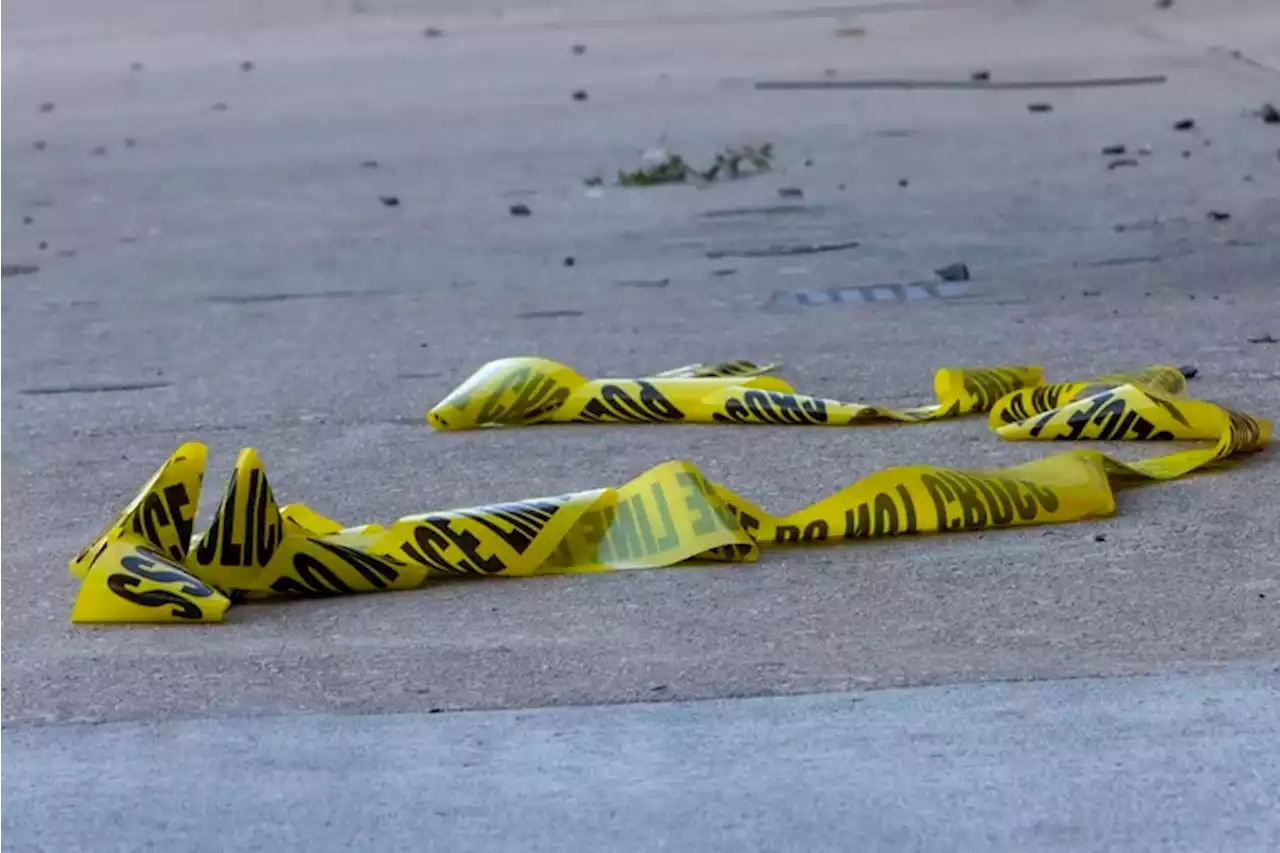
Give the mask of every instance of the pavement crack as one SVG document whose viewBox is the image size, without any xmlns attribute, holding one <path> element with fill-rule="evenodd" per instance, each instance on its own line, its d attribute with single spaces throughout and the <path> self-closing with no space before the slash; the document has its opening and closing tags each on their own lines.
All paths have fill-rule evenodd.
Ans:
<svg viewBox="0 0 1280 853">
<path fill-rule="evenodd" d="M 861 244 L 857 241 L 810 244 L 777 245 L 759 249 L 723 250 L 709 250 L 705 254 L 708 259 L 733 258 L 770 257 L 780 257 L 815 254 L 842 251 L 856 248 Z"/>
<path fill-rule="evenodd" d="M 814 208 L 801 204 L 779 204 L 775 205 L 731 208 L 711 210 L 697 215 L 700 219 L 715 219 L 741 217 L 787 215 L 787 214 L 817 212 Z"/>
<path fill-rule="evenodd" d="M 84 384 L 60 386 L 45 386 L 21 389 L 20 393 L 27 395 L 52 395 L 98 393 L 108 393 L 147 390 L 170 387 L 172 383 L 166 382 L 125 382 L 117 383 Z"/>
<path fill-rule="evenodd" d="M 540 310 L 521 312 L 514 316 L 519 319 L 545 319 L 583 316 L 583 311 L 575 309 L 554 309 L 552 310 Z"/>
<path fill-rule="evenodd" d="M 40 270 L 38 266 L 26 264 L 4 264 L 2 270 L 2 277 L 6 278 L 21 275 L 29 275 L 37 273 Z"/>
<path fill-rule="evenodd" d="M 958 90 L 976 91 L 1051 90 L 1125 87 L 1164 84 L 1168 78 L 1164 75 L 1140 75 L 1136 76 L 1010 81 L 957 80 L 894 78 L 870 78 L 858 80 L 792 80 L 758 81 L 753 85 L 756 90 Z"/>
</svg>

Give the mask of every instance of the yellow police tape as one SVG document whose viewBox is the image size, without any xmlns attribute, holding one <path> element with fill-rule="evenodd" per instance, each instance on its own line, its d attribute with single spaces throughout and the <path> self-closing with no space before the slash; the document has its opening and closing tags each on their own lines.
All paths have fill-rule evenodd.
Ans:
<svg viewBox="0 0 1280 853">
<path fill-rule="evenodd" d="M 1000 398 L 1019 390 L 1035 389 L 1034 396 L 1019 397 L 1019 407 L 1008 410 L 1011 416 L 1025 417 L 1027 412 L 1047 410 L 1076 397 L 1091 386 L 1112 386 L 1131 383 L 1176 395 L 1184 390 L 1186 380 L 1179 369 L 1160 366 L 1078 382 L 1044 385 L 1040 367 L 944 368 L 936 373 L 934 383 L 938 403 L 897 410 L 797 394 L 785 380 L 769 375 L 778 365 L 756 365 L 748 361 L 690 365 L 645 378 L 588 380 L 562 364 L 542 358 L 521 357 L 497 360 L 482 367 L 427 414 L 428 423 L 440 431 L 546 423 L 699 423 L 843 426 L 878 421 L 918 423 L 992 409 Z"/>
<path fill-rule="evenodd" d="M 551 421 L 662 421 L 800 424 L 843 424 L 887 419 L 914 423 L 987 410 L 992 429 L 1005 439 L 1181 439 L 1215 441 L 1215 445 L 1126 464 L 1096 451 L 1078 450 L 1003 469 L 982 471 L 906 465 L 880 471 L 803 510 L 778 518 L 708 479 L 691 463 L 676 460 L 659 465 L 620 487 L 405 517 L 386 526 L 345 527 L 301 505 L 278 507 L 255 450 L 243 449 L 212 525 L 202 536 L 192 533 L 207 454 L 202 444 L 180 446 L 115 520 L 68 567 L 82 581 L 72 613 L 72 622 L 220 622 L 231 601 L 273 596 L 315 596 L 416 588 L 431 580 L 464 576 L 523 576 L 672 566 L 690 560 L 753 562 L 762 547 L 1073 521 L 1115 512 L 1114 487 L 1175 478 L 1217 460 L 1264 447 L 1271 432 L 1269 421 L 1178 396 L 1186 383 L 1177 368 L 1159 367 L 1082 382 L 1044 385 L 1038 367 L 943 369 L 935 379 L 938 404 L 896 411 L 799 395 L 763 368 L 743 362 L 685 368 L 650 378 L 588 382 L 561 365 L 541 359 L 511 359 L 489 365 L 430 412 L 431 424 L 444 429 Z"/>
</svg>

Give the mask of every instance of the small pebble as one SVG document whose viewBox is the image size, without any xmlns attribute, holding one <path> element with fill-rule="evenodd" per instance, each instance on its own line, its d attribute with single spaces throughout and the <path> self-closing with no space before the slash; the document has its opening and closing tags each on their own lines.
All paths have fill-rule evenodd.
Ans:
<svg viewBox="0 0 1280 853">
<path fill-rule="evenodd" d="M 227 111 L 228 105 L 224 102 L 215 102 L 211 107 L 211 111 Z"/>
<path fill-rule="evenodd" d="M 1184 158 L 1190 158 L 1191 154 L 1190 150 L 1183 150 L 1180 155 Z"/>
<path fill-rule="evenodd" d="M 585 90 L 577 90 L 572 93 L 573 100 L 581 102 L 588 100 L 588 92 Z"/>
<path fill-rule="evenodd" d="M 30 225 L 34 223 L 34 219 L 30 216 L 24 216 L 22 221 L 24 225 Z"/>
<path fill-rule="evenodd" d="M 38 244 L 38 250 L 47 250 L 49 245 L 47 241 L 40 241 Z"/>
<path fill-rule="evenodd" d="M 106 155 L 107 151 L 106 146 L 95 146 L 92 150 L 92 154 L 96 156 L 102 156 Z"/>
<path fill-rule="evenodd" d="M 897 182 L 898 187 L 903 188 L 908 187 L 909 183 L 908 179 L 900 178 Z"/>
<path fill-rule="evenodd" d="M 579 56 L 584 55 L 587 51 L 587 46 L 584 44 L 574 44 L 572 47 L 572 51 L 573 55 Z"/>
<path fill-rule="evenodd" d="M 782 187 L 777 190 L 778 196 L 782 198 L 803 198 L 804 194 L 802 189 L 798 187 Z"/>
<path fill-rule="evenodd" d="M 812 167 L 814 161 L 811 159 L 806 159 L 803 165 L 806 167 Z"/>
<path fill-rule="evenodd" d="M 934 271 L 937 276 L 944 281 L 953 282 L 970 280 L 970 271 L 966 264 L 962 262 L 957 262 L 937 269 Z"/>
<path fill-rule="evenodd" d="M 1156 9 L 1166 10 L 1170 8 L 1174 5 L 1174 0 L 1155 0 L 1154 4 Z"/>
<path fill-rule="evenodd" d="M 832 79 L 836 77 L 838 72 L 835 68 L 824 68 L 824 77 L 828 79 Z"/>
<path fill-rule="evenodd" d="M 43 140 L 38 140 L 33 143 L 33 148 L 38 151 L 44 151 L 47 147 L 47 142 Z"/>
<path fill-rule="evenodd" d="M 136 139 L 129 137 L 125 138 L 123 143 L 126 148 L 132 148 L 136 147 L 137 143 Z"/>
<path fill-rule="evenodd" d="M 1101 149 L 1101 154 L 1109 156 L 1117 156 L 1125 154 L 1127 149 L 1124 144 L 1107 145 Z"/>
<path fill-rule="evenodd" d="M 1105 534 L 1099 534 L 1095 534 L 1094 539 L 1095 542 L 1099 543 L 1107 541 Z"/>
<path fill-rule="evenodd" d="M 1264 103 L 1257 113 L 1264 123 L 1273 124 L 1280 124 L 1280 109 L 1270 103 Z"/>
<path fill-rule="evenodd" d="M 1053 109 L 1052 105 L 1046 102 L 1028 103 L 1027 108 L 1030 112 L 1037 113 L 1044 113 L 1051 112 Z"/>
<path fill-rule="evenodd" d="M 252 61 L 245 60 L 240 63 L 239 67 L 242 72 L 248 72 L 254 69 L 255 65 Z"/>
<path fill-rule="evenodd" d="M 40 113 L 45 113 L 45 114 L 53 112 L 55 108 L 55 104 L 52 102 L 45 102 L 40 105 L 39 110 Z"/>
<path fill-rule="evenodd" d="M 378 197 L 382 204 L 387 207 L 395 207 L 400 205 L 400 201 L 398 197 L 390 195 L 383 195 Z"/>
<path fill-rule="evenodd" d="M 991 79 L 991 75 L 990 71 L 984 69 L 971 72 L 971 80 L 977 82 L 986 82 Z"/>
<path fill-rule="evenodd" d="M 423 32 L 424 37 L 429 38 L 437 38 L 443 36 L 444 32 L 442 29 L 435 27 L 428 27 Z"/>
<path fill-rule="evenodd" d="M 1082 290 L 1081 295 L 1087 297 L 1093 297 L 1101 295 L 1101 291 L 1095 289 L 1093 290 Z"/>
<path fill-rule="evenodd" d="M 576 259 L 572 256 L 566 256 L 563 260 L 563 265 L 567 267 L 572 267 L 576 265 Z"/>
<path fill-rule="evenodd" d="M 375 169 L 379 168 L 380 163 L 376 160 L 371 159 L 369 160 L 362 161 L 361 166 L 362 168 L 371 169 Z"/>
<path fill-rule="evenodd" d="M 1194 120 L 1189 118 L 1187 119 L 1182 119 L 1177 121 L 1173 124 L 1173 128 L 1178 131 L 1187 131 L 1195 128 L 1196 124 Z"/>
<path fill-rule="evenodd" d="M 1211 210 L 1207 214 L 1207 218 L 1211 221 L 1219 222 L 1228 220 L 1231 218 L 1231 214 L 1225 211 Z"/>
<path fill-rule="evenodd" d="M 515 216 L 526 217 L 531 216 L 531 210 L 527 205 L 521 204 L 516 204 L 509 207 L 509 211 L 510 215 Z"/>
<path fill-rule="evenodd" d="M 143 63 L 138 61 L 133 61 L 130 66 L 130 70 L 134 72 L 138 72 L 144 70 L 145 67 Z"/>
</svg>

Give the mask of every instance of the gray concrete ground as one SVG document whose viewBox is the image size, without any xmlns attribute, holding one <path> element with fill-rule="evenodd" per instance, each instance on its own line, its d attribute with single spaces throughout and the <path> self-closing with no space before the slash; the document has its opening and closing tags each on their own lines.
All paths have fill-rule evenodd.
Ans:
<svg viewBox="0 0 1280 853">
<path fill-rule="evenodd" d="M 1094 524 L 770 553 L 757 565 L 448 586 L 392 595 L 237 608 L 223 627 L 72 629 L 67 620 L 76 585 L 62 568 L 179 441 L 201 439 L 212 447 L 205 516 L 240 445 L 260 448 L 277 494 L 351 523 L 619 482 L 666 458 L 686 458 L 777 512 L 797 507 L 883 466 L 911 461 L 995 467 L 1061 448 L 998 443 L 978 421 L 905 429 L 565 428 L 438 436 L 421 415 L 482 361 L 516 353 L 550 355 L 593 375 L 628 375 L 710 358 L 782 359 L 796 385 L 840 398 L 902 404 L 927 400 L 931 371 L 945 363 L 1039 362 L 1061 379 L 1157 361 L 1198 365 L 1197 394 L 1273 417 L 1280 412 L 1280 348 L 1250 341 L 1280 335 L 1280 130 L 1248 112 L 1280 97 L 1280 10 L 1265 0 L 1179 3 L 1164 12 L 1145 2 L 911 2 L 807 8 L 790 0 L 685 4 L 314 2 L 14 2 L 4 14 L 3 263 L 39 268 L 3 279 L 3 721 L 9 727 L 306 711 L 409 712 L 856 690 L 944 682 L 1139 674 L 1205 664 L 1275 663 L 1280 657 L 1274 452 L 1214 474 L 1122 495 L 1119 516 Z M 773 141 L 779 166 L 771 175 L 712 186 L 590 192 L 582 179 L 630 167 L 657 145 L 702 161 L 727 144 Z M 1045 91 L 755 91 L 756 79 L 967 78 L 983 67 L 997 80 L 1167 75 L 1164 85 Z M 966 298 L 774 309 L 795 293 L 920 279 L 957 260 L 975 272 Z M 790 257 L 733 257 L 765 246 L 857 240 L 856 250 Z M 1110 169 L 1101 147 L 1123 143 L 1136 165 Z M 76 737 L 71 729 L 45 728 L 30 739 Z M 802 201 L 778 199 L 783 186 L 803 188 Z"/>
<path fill-rule="evenodd" d="M 186 850 L 643 851 L 910 850 L 914 851 L 1153 850 L 1271 851 L 1280 847 L 1280 821 L 1276 820 L 1280 757 L 1274 737 L 1280 676 L 1268 667 L 1169 677 L 918 688 L 853 694 L 434 715 L 305 715 L 68 726 L 54 739 L 43 729 L 6 729 L 5 845 L 26 851 L 92 851 L 162 849 Z"/>
</svg>

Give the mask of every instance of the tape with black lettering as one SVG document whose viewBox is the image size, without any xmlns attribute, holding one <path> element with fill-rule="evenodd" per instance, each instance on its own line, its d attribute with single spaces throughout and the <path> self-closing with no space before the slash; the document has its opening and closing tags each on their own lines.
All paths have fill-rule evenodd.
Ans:
<svg viewBox="0 0 1280 853">
<path fill-rule="evenodd" d="M 1177 368 L 1161 366 L 1079 382 L 1045 385 L 1039 366 L 942 367 L 934 376 L 935 403 L 900 409 L 840 401 L 798 393 L 788 382 L 771 374 L 778 366 L 739 361 L 710 365 L 696 364 L 641 378 L 588 380 L 566 366 L 544 358 L 517 357 L 487 363 L 427 414 L 429 424 L 441 431 L 548 423 L 698 423 L 841 426 L 877 422 L 920 423 L 992 410 L 998 401 L 1010 398 L 1004 416 L 1017 420 L 1064 405 L 1090 389 L 1132 383 L 1173 393 L 1182 392 L 1186 380 Z"/>
<path fill-rule="evenodd" d="M 1269 421 L 1176 395 L 1182 383 L 1165 369 L 1106 377 L 1100 390 L 1097 381 L 1040 386 L 1037 368 L 1002 368 L 988 373 L 956 371 L 945 380 L 965 387 L 965 397 L 938 394 L 943 409 L 957 403 L 988 412 L 993 431 L 1008 440 L 1212 440 L 1214 445 L 1127 464 L 1097 451 L 1077 450 L 1000 470 L 972 470 L 904 465 L 875 473 L 817 503 L 789 515 L 776 517 L 707 478 L 691 463 L 674 461 L 657 466 L 619 487 L 404 517 L 388 525 L 344 526 L 300 505 L 278 507 L 255 450 L 242 451 L 211 526 L 203 535 L 192 534 L 207 450 L 194 442 L 178 449 L 112 523 L 68 567 L 82 581 L 72 615 L 73 622 L 219 622 L 230 602 L 272 596 L 306 597 L 407 589 L 450 577 L 517 576 L 666 567 L 693 560 L 750 562 L 768 547 L 1075 521 L 1115 512 L 1115 489 L 1144 481 L 1172 479 L 1224 458 L 1261 449 L 1271 436 Z M 530 411 L 509 398 L 482 398 L 478 404 L 499 413 Z M 973 376 L 1016 377 L 1023 385 L 997 397 L 995 381 Z M 527 398 L 538 408 L 548 393 L 539 390 Z M 659 412 L 676 403 L 649 401 Z M 760 370 L 751 364 L 733 379 Z M 704 381 L 684 373 L 680 380 Z"/>
</svg>

